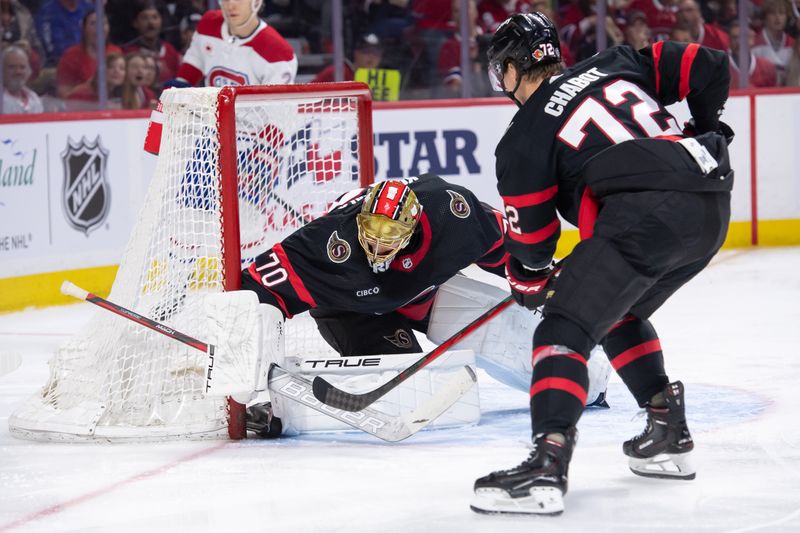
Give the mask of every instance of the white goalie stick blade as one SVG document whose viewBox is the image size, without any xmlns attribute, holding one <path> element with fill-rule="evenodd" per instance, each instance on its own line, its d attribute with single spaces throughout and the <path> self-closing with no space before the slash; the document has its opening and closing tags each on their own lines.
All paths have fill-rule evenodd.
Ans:
<svg viewBox="0 0 800 533">
<path fill-rule="evenodd" d="M 440 389 L 425 403 L 413 411 L 395 417 L 369 407 L 355 412 L 342 410 L 322 403 L 313 394 L 311 382 L 274 364 L 270 368 L 268 383 L 270 391 L 297 402 L 366 433 L 388 442 L 396 442 L 406 439 L 420 430 L 441 415 L 478 381 L 471 367 L 465 366 L 458 370 L 446 385 Z"/>
</svg>

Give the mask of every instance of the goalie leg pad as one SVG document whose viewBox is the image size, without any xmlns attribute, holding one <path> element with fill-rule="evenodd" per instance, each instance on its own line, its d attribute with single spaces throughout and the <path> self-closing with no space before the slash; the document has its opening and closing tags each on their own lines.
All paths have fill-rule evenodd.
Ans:
<svg viewBox="0 0 800 533">
<path fill-rule="evenodd" d="M 374 389 L 392 378 L 419 359 L 419 354 L 387 354 L 345 358 L 337 356 L 310 358 L 286 357 L 285 366 L 301 377 L 310 381 L 316 376 L 322 377 L 338 387 L 349 392 L 362 392 Z M 420 370 L 412 377 L 372 405 L 374 409 L 392 416 L 401 416 L 422 406 L 439 391 L 448 386 L 455 372 L 461 372 L 465 366 L 475 367 L 474 353 L 470 350 L 456 350 L 445 353 L 436 362 Z M 300 403 L 272 394 L 274 414 L 282 419 L 284 435 L 321 431 L 335 431 L 348 429 L 347 425 L 333 417 L 324 415 L 324 409 L 336 410 L 327 406 L 320 412 Z M 472 387 L 449 409 L 429 424 L 434 427 L 455 427 L 475 424 L 479 421 L 480 410 L 477 385 Z"/>
<path fill-rule="evenodd" d="M 529 392 L 532 373 L 532 342 L 533 334 L 542 317 L 538 311 L 532 311 L 517 305 L 512 305 L 474 331 L 455 346 L 460 349 L 470 349 L 475 352 L 478 365 L 497 381 L 520 391 Z M 440 287 L 433 305 L 427 335 L 430 340 L 440 344 L 448 339 L 468 323 L 497 304 L 508 295 L 507 291 L 494 286 L 459 274 Z M 596 346 L 591 352 L 588 364 L 589 376 L 589 391 L 586 405 L 604 405 L 604 396 L 612 369 L 602 349 Z"/>
</svg>

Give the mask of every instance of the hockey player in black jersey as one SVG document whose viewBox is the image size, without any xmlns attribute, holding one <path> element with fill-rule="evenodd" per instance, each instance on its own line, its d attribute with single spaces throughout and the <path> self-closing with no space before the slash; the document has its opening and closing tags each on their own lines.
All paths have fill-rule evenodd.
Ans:
<svg viewBox="0 0 800 533">
<path fill-rule="evenodd" d="M 479 200 L 467 189 L 427 173 L 417 178 L 383 181 L 370 188 L 356 190 L 341 197 L 328 214 L 309 223 L 257 258 L 243 274 L 242 288 L 256 291 L 261 302 L 277 306 L 287 319 L 309 309 L 324 339 L 343 356 L 422 352 L 413 330 L 426 331 L 429 311 L 437 288 L 461 270 L 474 263 L 486 271 L 502 276 L 507 255 L 503 245 L 503 216 Z"/>
<path fill-rule="evenodd" d="M 718 119 L 728 94 L 729 78 L 726 54 L 692 44 L 659 42 L 638 52 L 626 46 L 612 48 L 562 71 L 557 32 L 550 20 L 538 13 L 510 17 L 495 31 L 489 52 L 491 79 L 520 107 L 496 149 L 498 190 L 504 201 L 508 223 L 505 247 L 511 254 L 506 272 L 515 298 L 523 305 L 538 305 L 544 298 L 542 287 L 547 287 L 544 315 L 533 336 L 534 357 L 530 399 L 534 448 L 527 460 L 513 469 L 495 472 L 476 481 L 472 510 L 488 513 L 559 514 L 563 509 L 562 495 L 567 492 L 567 475 L 587 386 L 586 358 L 594 345 L 601 343 L 613 366 L 648 417 L 645 431 L 622 445 L 632 471 L 643 476 L 693 480 L 695 473 L 688 460 L 693 444 L 685 420 L 683 384 L 668 380 L 658 337 L 648 318 L 678 289 L 707 265 L 724 241 L 729 221 L 732 177 L 727 150 L 733 132 Z M 556 213 L 579 228 L 582 240 L 569 257 L 556 267 L 551 263 L 561 228 Z M 693 118 L 683 133 L 664 106 L 686 99 Z"/>
</svg>

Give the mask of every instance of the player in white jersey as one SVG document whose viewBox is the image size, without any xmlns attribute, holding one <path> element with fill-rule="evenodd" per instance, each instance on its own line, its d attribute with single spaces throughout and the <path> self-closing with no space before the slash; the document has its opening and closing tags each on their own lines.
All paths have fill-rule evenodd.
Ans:
<svg viewBox="0 0 800 533">
<path fill-rule="evenodd" d="M 175 86 L 197 86 L 201 80 L 205 86 L 283 84 L 294 83 L 298 62 L 292 48 L 277 31 L 257 17 L 263 0 L 220 0 L 221 10 L 212 10 L 205 13 L 199 22 L 189 48 L 178 71 Z"/>
</svg>

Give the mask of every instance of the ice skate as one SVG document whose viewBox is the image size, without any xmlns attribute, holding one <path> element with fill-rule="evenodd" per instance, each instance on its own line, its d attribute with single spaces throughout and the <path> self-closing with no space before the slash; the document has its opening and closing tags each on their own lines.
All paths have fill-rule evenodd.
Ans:
<svg viewBox="0 0 800 533">
<path fill-rule="evenodd" d="M 280 418 L 274 416 L 271 402 L 266 402 L 253 405 L 246 408 L 246 426 L 248 431 L 255 432 L 258 437 L 266 439 L 270 439 L 280 437 L 282 430 L 282 424 Z"/>
<path fill-rule="evenodd" d="M 663 407 L 646 407 L 647 425 L 641 434 L 623 443 L 623 451 L 629 458 L 629 467 L 633 473 L 647 477 L 690 480 L 695 478 L 695 470 L 690 461 L 693 442 L 686 423 L 683 384 L 679 381 L 667 385 L 663 392 L 667 404 Z"/>
<path fill-rule="evenodd" d="M 549 439 L 542 435 L 537 437 L 529 457 L 518 466 L 512 469 L 494 472 L 477 480 L 474 486 L 475 496 L 470 506 L 473 511 L 485 514 L 517 514 L 558 515 L 564 511 L 563 496 L 567 491 L 568 467 L 578 432 L 573 428 L 568 433 L 564 444 Z"/>
</svg>

